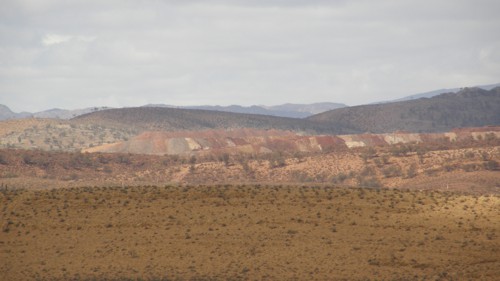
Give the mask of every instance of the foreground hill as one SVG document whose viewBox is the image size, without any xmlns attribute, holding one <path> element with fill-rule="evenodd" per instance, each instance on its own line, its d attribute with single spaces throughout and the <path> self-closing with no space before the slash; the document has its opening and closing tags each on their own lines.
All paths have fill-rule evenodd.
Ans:
<svg viewBox="0 0 500 281">
<path fill-rule="evenodd" d="M 268 129 L 287 130 L 305 132 L 314 134 L 319 133 L 337 133 L 343 130 L 339 127 L 332 127 L 328 124 L 324 124 L 316 121 L 281 117 L 251 114 L 243 114 L 226 112 L 202 110 L 170 108 L 148 108 L 140 107 L 138 108 L 126 108 L 105 110 L 84 115 L 71 119 L 75 122 L 80 123 L 90 123 L 123 128 L 124 127 L 140 131 L 165 131 L 188 130 L 221 129 L 251 128 L 258 129 Z"/>
<path fill-rule="evenodd" d="M 485 90 L 477 88 L 466 88 L 457 93 L 442 94 L 431 98 L 423 98 L 415 100 L 382 104 L 366 105 L 337 109 L 309 117 L 308 120 L 322 122 L 336 128 L 348 128 L 353 131 L 380 133 L 385 133 L 400 130 L 415 132 L 440 132 L 462 127 L 470 127 L 500 124 L 500 86 L 490 90 Z"/>
</svg>

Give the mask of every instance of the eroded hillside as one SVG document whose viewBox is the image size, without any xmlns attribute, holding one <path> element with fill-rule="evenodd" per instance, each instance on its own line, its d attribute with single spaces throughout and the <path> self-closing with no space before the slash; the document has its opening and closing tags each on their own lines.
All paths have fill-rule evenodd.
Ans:
<svg viewBox="0 0 500 281">
<path fill-rule="evenodd" d="M 309 135 L 299 134 L 289 131 L 244 129 L 167 132 L 145 132 L 126 141 L 87 148 L 81 151 L 86 152 L 129 153 L 137 154 L 170 155 L 194 154 L 199 155 L 211 154 L 216 156 L 222 153 L 236 154 L 295 153 L 302 153 L 343 151 L 349 148 L 381 146 L 396 144 L 420 143 L 424 145 L 439 142 L 447 143 L 500 139 L 500 127 L 484 127 L 482 128 L 464 128 L 445 133 L 423 134 L 398 132 L 400 133 L 380 134 L 338 135 Z"/>
</svg>

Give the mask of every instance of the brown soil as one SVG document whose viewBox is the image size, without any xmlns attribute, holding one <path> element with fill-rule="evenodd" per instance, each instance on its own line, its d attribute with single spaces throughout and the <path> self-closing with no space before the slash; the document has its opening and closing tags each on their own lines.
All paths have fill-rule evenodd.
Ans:
<svg viewBox="0 0 500 281">
<path fill-rule="evenodd" d="M 496 196 L 477 196 L 452 193 L 318 187 L 280 186 L 226 186 L 176 187 L 125 187 L 53 189 L 49 190 L 2 190 L 0 197 L 2 209 L 0 215 L 0 275 L 2 280 L 125 280 L 145 279 L 180 280 L 496 280 L 500 274 L 500 237 L 500 198 Z"/>
</svg>

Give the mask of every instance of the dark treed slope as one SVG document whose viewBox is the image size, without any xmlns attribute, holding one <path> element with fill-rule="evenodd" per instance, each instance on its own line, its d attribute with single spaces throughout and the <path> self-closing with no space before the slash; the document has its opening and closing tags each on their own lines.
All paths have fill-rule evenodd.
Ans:
<svg viewBox="0 0 500 281">
<path fill-rule="evenodd" d="M 441 132 L 460 127 L 473 127 L 500 124 L 500 86 L 488 91 L 477 88 L 466 88 L 456 93 L 449 93 L 429 98 L 423 98 L 415 100 L 383 104 L 365 105 L 338 109 L 311 116 L 307 120 L 322 122 L 336 128 L 349 128 L 354 131 L 362 132 L 385 133 L 399 130 L 415 132 Z"/>
<path fill-rule="evenodd" d="M 290 130 L 315 134 L 327 134 L 344 132 L 348 131 L 322 123 L 309 120 L 261 115 L 246 114 L 201 110 L 169 108 L 149 108 L 142 107 L 138 108 L 126 108 L 105 110 L 84 115 L 74 118 L 72 122 L 78 122 L 98 124 L 105 126 L 118 127 L 125 127 L 136 131 L 155 130 L 165 131 L 192 130 L 246 128 Z"/>
<path fill-rule="evenodd" d="M 445 93 L 456 93 L 465 88 L 452 88 L 450 89 L 443 89 L 435 90 L 423 93 L 416 94 L 405 97 L 387 102 L 395 102 L 411 100 L 422 98 L 429 98 Z M 481 85 L 471 87 L 468 88 L 479 88 L 485 90 L 490 90 L 497 87 L 500 87 L 500 83 L 495 83 L 497 84 Z"/>
</svg>

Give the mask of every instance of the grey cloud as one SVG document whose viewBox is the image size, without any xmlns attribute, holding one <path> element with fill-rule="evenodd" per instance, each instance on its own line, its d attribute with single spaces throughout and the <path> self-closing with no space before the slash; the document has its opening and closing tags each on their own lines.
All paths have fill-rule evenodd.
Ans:
<svg viewBox="0 0 500 281">
<path fill-rule="evenodd" d="M 41 110 L 51 107 L 77 108 L 84 106 L 131 106 L 146 103 L 193 104 L 275 104 L 287 102 L 309 102 L 328 101 L 355 104 L 389 99 L 434 89 L 497 83 L 500 76 L 499 58 L 500 38 L 495 35 L 500 28 L 500 21 L 496 14 L 500 7 L 497 1 L 303 1 L 104 1 L 22 1 L 4 1 L 0 13 L 0 103 L 10 106 L 15 110 Z"/>
</svg>

